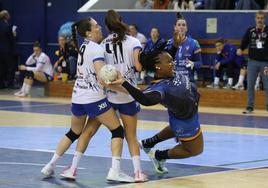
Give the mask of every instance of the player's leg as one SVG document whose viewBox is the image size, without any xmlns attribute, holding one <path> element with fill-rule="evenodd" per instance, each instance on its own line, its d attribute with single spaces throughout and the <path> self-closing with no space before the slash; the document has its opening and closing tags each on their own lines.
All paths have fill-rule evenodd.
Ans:
<svg viewBox="0 0 268 188">
<path fill-rule="evenodd" d="M 75 115 L 72 115 L 71 120 L 71 127 L 69 131 L 63 136 L 58 145 L 54 154 L 49 162 L 45 166 L 41 171 L 45 176 L 49 177 L 54 174 L 54 169 L 57 161 L 65 152 L 76 139 L 78 139 L 84 127 L 86 120 L 87 116 L 85 111 L 84 110 L 82 105 L 76 104 L 72 104 L 72 113 Z"/>
<path fill-rule="evenodd" d="M 84 127 L 83 131 L 79 137 L 77 144 L 75 153 L 74 154 L 71 166 L 63 171 L 60 175 L 63 177 L 71 179 L 75 179 L 76 177 L 76 172 L 81 158 L 87 147 L 90 140 L 95 134 L 98 130 L 100 126 L 101 125 L 99 121 L 98 121 L 94 118 L 88 118 L 85 128 Z"/>
<path fill-rule="evenodd" d="M 140 106 L 135 102 L 130 102 L 132 103 L 125 104 L 121 104 L 119 108 L 120 116 L 124 126 L 125 131 L 125 135 L 128 145 L 129 150 L 131 155 L 134 169 L 135 179 L 136 182 L 143 182 L 148 180 L 148 178 L 142 172 L 142 170 L 140 160 L 140 150 L 138 142 L 136 133 L 137 125 L 137 121 L 138 119 L 137 114 L 140 110 Z"/>
</svg>

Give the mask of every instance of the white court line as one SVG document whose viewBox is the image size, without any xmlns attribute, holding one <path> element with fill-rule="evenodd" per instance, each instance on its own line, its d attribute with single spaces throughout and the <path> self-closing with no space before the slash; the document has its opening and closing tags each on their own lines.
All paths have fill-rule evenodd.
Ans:
<svg viewBox="0 0 268 188">
<path fill-rule="evenodd" d="M 3 109 L 5 110 L 6 109 L 20 108 L 35 107 L 43 107 L 50 106 L 54 106 L 67 105 L 65 104 L 39 104 L 33 105 L 35 104 L 29 105 L 25 105 L 21 104 L 23 105 L 8 106 L 4 107 L 5 106 L 1 107 L 0 106 L 0 110 Z"/>
<path fill-rule="evenodd" d="M 30 149 L 24 148 L 8 147 L 0 147 L 0 149 L 10 149 L 14 150 L 31 151 L 44 152 L 49 153 L 53 153 L 56 151 L 54 150 L 38 149 Z M 167 164 L 176 164 L 189 165 L 196 166 L 205 167 L 220 168 L 231 169 L 231 170 L 235 168 L 229 167 L 223 167 L 215 165 L 198 165 L 189 163 L 181 162 L 180 163 L 176 162 L 169 161 Z M 109 158 L 111 158 L 111 156 L 107 155 L 93 155 L 83 154 L 83 156 L 92 157 Z M 120 159 L 126 159 L 130 160 L 133 158 L 129 157 L 123 157 Z M 149 162 L 152 160 L 148 159 L 144 159 L 141 161 L 149 161 Z M 65 154 L 73 155 L 73 153 L 66 152 Z"/>
<path fill-rule="evenodd" d="M 34 166 L 44 166 L 47 164 L 37 163 L 29 163 L 15 162 L 0 162 L 0 165 L 19 165 Z M 66 166 L 58 165 L 56 165 L 56 167 L 61 168 L 66 168 Z M 85 170 L 87 168 L 82 168 L 78 167 L 77 169 L 81 170 Z"/>
</svg>

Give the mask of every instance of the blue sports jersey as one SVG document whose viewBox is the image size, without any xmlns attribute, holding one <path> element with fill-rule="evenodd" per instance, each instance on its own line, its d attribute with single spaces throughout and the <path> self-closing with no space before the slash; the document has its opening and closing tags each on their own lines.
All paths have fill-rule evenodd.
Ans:
<svg viewBox="0 0 268 188">
<path fill-rule="evenodd" d="M 216 65 L 218 62 L 222 65 L 232 63 L 236 63 L 238 67 L 245 66 L 246 64 L 246 60 L 244 56 L 243 55 L 239 56 L 236 53 L 236 46 L 235 46 L 231 44 L 225 43 L 223 49 L 220 53 L 216 55 Z"/>
<path fill-rule="evenodd" d="M 182 119 L 189 118 L 189 116 L 193 115 L 193 111 L 197 112 L 197 108 L 199 97 L 199 95 L 195 84 L 191 83 L 188 77 L 181 74 L 177 74 L 174 78 L 170 79 L 165 79 L 153 85 L 148 87 L 144 92 L 157 91 L 161 94 L 161 104 L 164 106 L 178 118 Z"/>
<path fill-rule="evenodd" d="M 182 74 L 188 76 L 191 82 L 194 82 L 194 77 L 193 70 L 190 68 L 192 67 L 186 67 L 187 63 L 187 60 L 194 62 L 194 68 L 196 69 L 200 68 L 202 64 L 201 49 L 199 43 L 191 37 L 187 36 L 186 40 L 182 43 L 179 46 L 177 50 L 174 58 L 176 62 L 175 68 L 176 72 L 177 73 Z M 167 43 L 165 50 L 166 49 L 167 50 L 172 48 L 174 41 L 173 43 L 173 39 L 170 39 Z"/>
</svg>

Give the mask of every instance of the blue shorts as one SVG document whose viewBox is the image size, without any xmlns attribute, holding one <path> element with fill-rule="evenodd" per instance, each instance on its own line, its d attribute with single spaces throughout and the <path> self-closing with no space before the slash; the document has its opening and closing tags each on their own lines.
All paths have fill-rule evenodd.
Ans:
<svg viewBox="0 0 268 188">
<path fill-rule="evenodd" d="M 168 112 L 169 116 L 169 123 L 172 130 L 177 140 L 184 141 L 189 141 L 194 139 L 201 134 L 201 131 L 200 126 L 198 113 L 195 113 L 192 118 L 189 119 L 185 119 L 181 120 L 176 118 L 171 112 Z"/>
<path fill-rule="evenodd" d="M 102 114 L 109 110 L 111 107 L 110 103 L 108 102 L 107 98 L 106 98 L 99 101 L 93 103 L 85 104 L 80 104 L 72 103 L 71 107 L 71 111 L 73 115 L 78 116 L 88 115 L 91 118 L 93 118 Z"/>
<path fill-rule="evenodd" d="M 120 114 L 122 114 L 132 116 L 136 114 L 140 111 L 140 106 L 138 102 L 134 101 L 132 102 L 123 104 L 119 104 L 111 103 L 110 101 L 111 106 L 117 111 L 118 110 Z"/>
</svg>

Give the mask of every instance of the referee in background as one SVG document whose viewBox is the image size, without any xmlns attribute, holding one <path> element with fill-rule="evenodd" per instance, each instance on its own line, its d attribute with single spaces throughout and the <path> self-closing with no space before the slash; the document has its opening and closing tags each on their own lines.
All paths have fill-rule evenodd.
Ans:
<svg viewBox="0 0 268 188">
<path fill-rule="evenodd" d="M 237 55 L 241 55 L 243 50 L 248 49 L 249 54 L 249 58 L 247 70 L 247 93 L 248 97 L 246 110 L 242 113 L 247 114 L 252 113 L 254 109 L 254 87 L 256 79 L 259 73 L 261 74 L 262 80 L 264 87 L 266 98 L 266 111 L 268 111 L 268 75 L 264 73 L 265 67 L 268 67 L 268 28 L 265 23 L 266 14 L 262 11 L 258 11 L 255 16 L 256 26 L 248 28 L 242 40 L 240 48 L 237 49 Z"/>
</svg>

